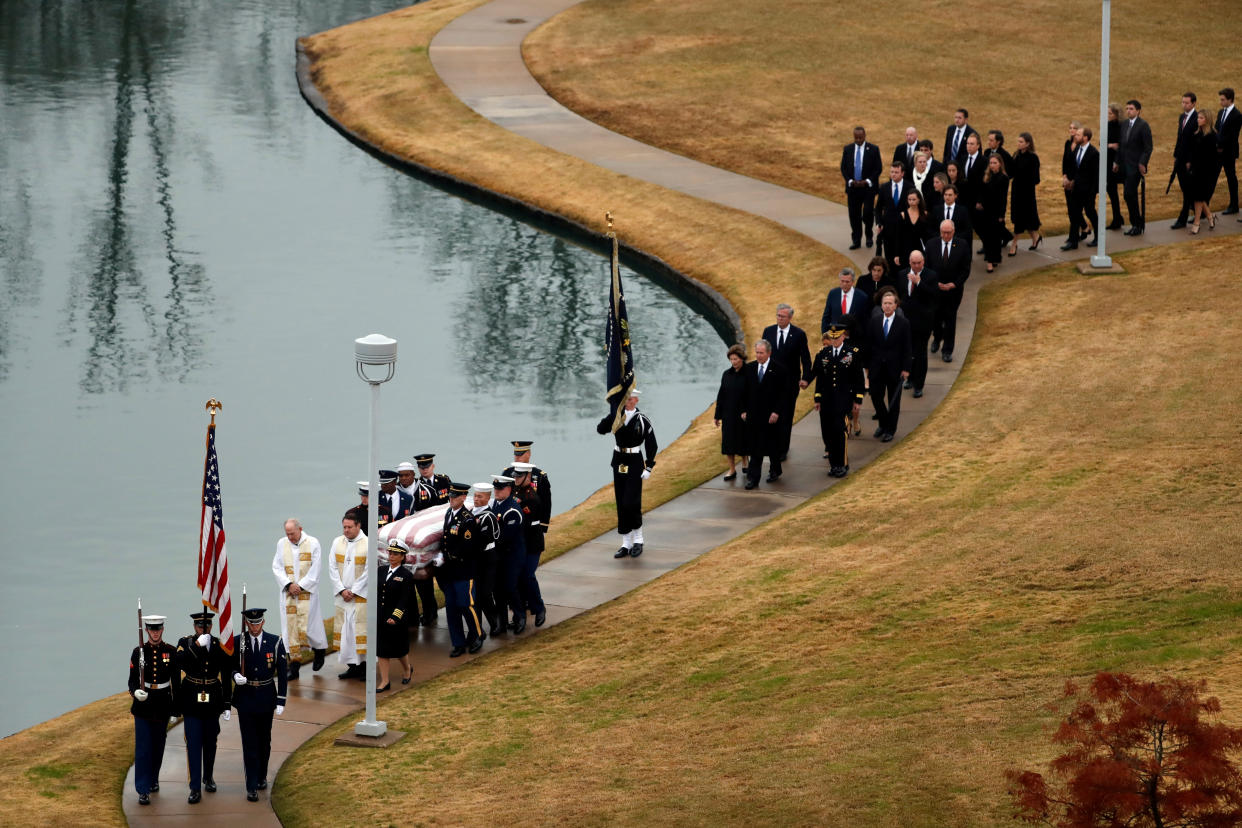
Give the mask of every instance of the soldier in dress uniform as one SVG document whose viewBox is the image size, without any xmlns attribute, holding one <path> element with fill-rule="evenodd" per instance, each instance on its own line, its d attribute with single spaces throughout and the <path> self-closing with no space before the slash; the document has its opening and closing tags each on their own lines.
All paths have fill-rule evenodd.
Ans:
<svg viewBox="0 0 1242 828">
<path fill-rule="evenodd" d="M 642 482 L 650 477 L 658 447 L 651 422 L 637 407 L 641 391 L 633 389 L 624 404 L 623 424 L 613 433 L 615 444 L 611 465 L 613 470 L 614 490 L 618 519 L 618 532 L 622 537 L 622 544 L 613 558 L 638 557 L 643 551 L 642 516 Z M 607 415 L 597 425 L 598 434 L 608 434 L 613 422 L 613 415 Z M 646 456 L 645 464 L 643 459 L 644 449 Z"/>
<path fill-rule="evenodd" d="M 448 478 L 442 475 L 434 475 L 433 455 L 427 454 L 418 456 L 426 459 L 431 479 L 425 485 L 421 475 L 415 471 L 414 463 L 403 462 L 398 466 L 399 482 L 399 490 L 409 492 L 414 512 L 436 505 L 447 502 L 447 492 Z M 435 584 L 431 578 L 415 580 L 414 591 L 417 597 L 417 603 L 411 603 L 410 609 L 412 614 L 417 613 L 418 619 L 410 618 L 410 624 L 420 623 L 425 627 L 436 627 L 439 608 L 435 593 Z M 444 495 L 442 500 L 440 493 L 442 483 Z M 421 604 L 421 613 L 418 605 Z"/>
<path fill-rule="evenodd" d="M 257 790 L 266 789 L 273 715 L 283 715 L 287 688 L 287 654 L 281 637 L 263 631 L 265 608 L 252 608 L 244 611 L 244 631 L 235 636 L 234 644 L 232 705 L 237 709 L 242 744 L 247 800 L 258 801 Z"/>
<path fill-rule="evenodd" d="M 388 524 L 412 514 L 414 510 L 414 500 L 397 488 L 398 477 L 397 472 L 390 470 L 378 470 L 380 489 L 378 497 L 377 532 Z"/>
<path fill-rule="evenodd" d="M 364 532 L 367 531 L 369 516 L 369 481 L 356 481 L 358 493 L 361 499 L 359 504 L 346 511 L 352 511 L 356 514 L 360 526 Z"/>
<path fill-rule="evenodd" d="M 530 484 L 538 493 L 541 499 L 542 507 L 537 517 L 538 525 L 543 533 L 547 533 L 550 522 L 552 503 L 551 497 L 550 482 L 546 472 L 536 465 L 530 463 L 533 441 L 523 440 L 512 441 L 514 456 L 514 464 L 524 462 L 530 465 Z M 508 476 L 514 476 L 515 467 L 511 465 L 502 472 Z"/>
<path fill-rule="evenodd" d="M 175 659 L 176 666 L 184 673 L 180 703 L 187 754 L 190 793 L 187 801 L 192 805 L 201 801 L 201 788 L 213 793 L 218 789 L 212 777 L 220 728 L 219 719 L 222 712 L 226 721 L 230 718 L 231 672 L 232 659 L 223 649 L 218 638 L 211 634 L 213 613 L 204 611 L 191 614 L 195 633 L 178 640 Z"/>
<path fill-rule="evenodd" d="M 176 715 L 176 705 L 180 687 L 180 673 L 175 663 L 176 650 L 162 639 L 166 617 L 159 615 L 146 615 L 141 617 L 148 641 L 132 650 L 129 666 L 128 688 L 133 700 L 131 708 L 135 729 L 135 786 L 141 806 L 150 804 L 149 793 L 159 791 L 158 780 L 164 754 L 168 724 Z"/>
<path fill-rule="evenodd" d="M 525 564 L 525 539 L 521 506 L 512 495 L 514 479 L 506 475 L 493 475 L 494 496 L 491 508 L 497 519 L 499 530 L 497 565 L 498 578 L 502 578 L 502 602 L 497 608 L 503 619 L 507 620 L 508 612 L 513 614 L 508 628 L 520 635 L 526 627 L 526 615 L 518 587 L 519 575 Z"/>
<path fill-rule="evenodd" d="M 546 622 L 546 607 L 542 599 L 536 573 L 541 554 L 545 547 L 543 527 L 538 517 L 542 512 L 542 499 L 532 482 L 533 465 L 519 461 L 514 464 L 515 494 L 523 514 L 523 525 L 526 553 L 518 581 L 524 612 L 534 613 L 536 627 L 540 627 Z"/>
<path fill-rule="evenodd" d="M 378 595 L 378 623 L 376 649 L 376 662 L 378 673 L 376 693 L 386 691 L 390 688 L 390 659 L 399 659 L 402 669 L 402 684 L 408 684 L 412 676 L 412 667 L 409 657 L 408 618 L 413 616 L 413 575 L 404 565 L 405 557 L 411 551 L 406 543 L 399 539 L 393 539 L 386 547 L 388 563 L 379 566 L 377 583 Z"/>
<path fill-rule="evenodd" d="M 435 473 L 434 454 L 430 453 L 416 454 L 414 459 L 418 466 L 419 476 L 416 482 L 418 490 L 414 503 L 414 510 L 419 511 L 434 506 L 449 502 L 449 495 L 448 488 L 451 482 L 448 476 Z"/>
<path fill-rule="evenodd" d="M 490 508 L 494 488 L 491 482 L 480 482 L 473 485 L 473 513 L 479 528 L 480 546 L 475 573 L 475 598 L 480 611 L 489 622 L 489 635 L 495 636 L 508 630 L 508 624 L 498 566 L 499 543 L 500 531 L 496 515 Z"/>
<path fill-rule="evenodd" d="M 811 374 L 815 383 L 814 401 L 820 418 L 821 435 L 830 464 L 829 476 L 845 477 L 848 472 L 847 441 L 852 420 L 858 415 L 865 391 L 861 352 L 857 346 L 845 343 L 845 338 L 850 322 L 848 315 L 837 322 L 831 323 L 822 336 L 823 347 L 813 361 Z"/>
<path fill-rule="evenodd" d="M 475 653 L 482 647 L 486 634 L 482 632 L 474 599 L 473 578 L 478 559 L 480 535 L 477 522 L 470 508 L 465 507 L 465 500 L 470 488 L 467 484 L 451 482 L 448 488 L 450 509 L 446 512 L 441 547 L 444 563 L 438 568 L 437 575 L 441 590 L 445 597 L 445 606 L 452 646 L 450 657 L 458 657 L 466 652 Z M 466 629 L 463 635 L 462 624 L 464 619 Z"/>
<path fill-rule="evenodd" d="M 417 474 L 416 467 L 408 461 L 403 461 L 397 465 L 396 470 L 398 477 L 397 489 L 409 496 L 412 502 L 416 496 L 417 488 Z"/>
</svg>

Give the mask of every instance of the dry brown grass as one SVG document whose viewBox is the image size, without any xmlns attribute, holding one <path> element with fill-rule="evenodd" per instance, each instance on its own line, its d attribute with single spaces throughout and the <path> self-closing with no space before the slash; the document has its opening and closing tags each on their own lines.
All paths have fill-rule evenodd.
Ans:
<svg viewBox="0 0 1242 828">
<path fill-rule="evenodd" d="M 307 38 L 302 42 L 313 59 L 313 78 L 339 121 L 387 151 L 598 228 L 606 208 L 617 216 L 619 233 L 627 241 L 719 291 L 738 312 L 751 342 L 772 319 L 776 302 L 785 301 L 816 314 L 844 258 L 795 232 L 759 218 L 612 173 L 537 145 L 481 118 L 447 91 L 430 65 L 426 48 L 432 36 L 450 20 L 479 4 L 480 0 L 434 0 Z M 683 436 L 660 453 L 660 471 L 645 487 L 645 504 L 651 507 L 691 488 L 724 468 L 719 452 L 719 434 L 706 411 Z M 616 523 L 610 487 L 605 487 L 576 508 L 554 520 L 545 561 L 605 532 Z M 635 354 L 641 371 L 642 354 Z M 720 371 L 726 366 L 722 350 Z"/>
<path fill-rule="evenodd" d="M 944 404 L 903 444 L 825 495 L 617 601 L 387 702 L 382 717 L 411 735 L 377 757 L 331 747 L 331 739 L 353 723 L 332 727 L 289 760 L 276 788 L 278 812 L 287 823 L 327 824 L 329 812 L 371 823 L 408 822 L 411 802 L 434 801 L 437 807 L 419 810 L 430 824 L 611 824 L 994 825 L 1007 819 L 1002 771 L 1050 758 L 1047 709 L 1065 679 L 1106 668 L 1207 678 L 1232 724 L 1242 720 L 1242 658 L 1238 654 L 1242 578 L 1233 559 L 1242 526 L 1242 378 L 1231 351 L 1242 325 L 1230 304 L 1210 300 L 1227 294 L 1236 279 L 1207 263 L 1242 256 L 1242 238 L 1123 255 L 1129 277 L 1086 277 L 1062 266 L 986 288 L 977 336 L 959 382 Z M 1177 292 L 1158 308 L 1150 297 L 1167 292 L 1169 272 L 1201 289 Z"/>
<path fill-rule="evenodd" d="M 9 826 L 122 826 L 127 824 L 121 809 L 121 791 L 128 768 L 132 762 L 133 726 L 129 712 L 130 696 L 122 692 L 0 740 L 0 775 L 4 780 L 4 792 L 0 799 L 0 823 Z"/>
<path fill-rule="evenodd" d="M 1098 128 L 1100 4 L 1073 0 L 1040 0 L 1002 9 L 985 0 L 826 2 L 822 0 L 694 0 L 672 3 L 661 0 L 590 0 L 551 19 L 525 41 L 524 56 L 534 75 L 563 104 L 610 129 L 703 161 L 840 202 L 844 200 L 838 160 L 854 124 L 864 124 L 887 160 L 910 124 L 935 143 L 938 159 L 953 110 L 965 105 L 977 130 L 1001 128 L 1011 152 L 1019 132 L 1031 131 L 1042 162 L 1041 215 L 1049 232 L 1067 229 L 1059 172 L 1066 124 L 1074 118 Z M 1190 87 L 1213 112 L 1221 86 L 1240 86 L 1242 55 L 1236 43 L 1235 0 L 1207 0 L 1189 5 L 1153 0 L 1130 0 L 1113 6 L 1111 91 L 1113 100 L 1141 99 L 1156 142 L 1147 189 L 1149 218 L 1171 216 L 1181 203 L 1177 188 L 1164 197 L 1182 92 Z"/>
</svg>

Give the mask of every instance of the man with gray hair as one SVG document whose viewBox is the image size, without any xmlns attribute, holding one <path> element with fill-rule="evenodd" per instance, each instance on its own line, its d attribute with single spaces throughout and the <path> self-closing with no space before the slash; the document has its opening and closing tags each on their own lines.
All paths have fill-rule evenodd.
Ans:
<svg viewBox="0 0 1242 828">
<path fill-rule="evenodd" d="M 290 517 L 284 524 L 285 537 L 277 542 L 272 568 L 278 588 L 278 609 L 281 627 L 281 637 L 286 643 L 289 667 L 288 678 L 293 681 L 298 678 L 305 656 L 303 651 L 309 648 L 313 658 L 313 670 L 318 671 L 323 665 L 327 647 L 326 635 L 319 603 L 318 586 L 321 576 L 322 553 L 319 541 L 305 532 L 299 520 Z"/>
<path fill-rule="evenodd" d="M 770 343 L 770 353 L 772 361 L 779 365 L 787 386 L 785 390 L 784 407 L 779 411 L 780 419 L 773 435 L 775 441 L 772 447 L 781 460 L 785 459 L 788 452 L 794 412 L 799 391 L 808 386 L 813 366 L 811 358 L 808 339 L 804 331 L 791 323 L 795 310 L 789 305 L 781 302 L 776 309 L 776 324 L 768 326 L 763 333 L 763 339 Z"/>
<path fill-rule="evenodd" d="M 773 348 L 767 338 L 758 340 L 754 347 L 756 360 L 745 365 L 743 371 L 746 383 L 742 419 L 745 424 L 749 457 L 745 489 L 755 489 L 758 485 L 764 457 L 769 457 L 769 475 L 766 482 L 775 482 L 782 474 L 782 454 L 780 450 L 783 413 L 786 409 L 790 385 L 782 367 L 772 357 Z"/>
<path fill-rule="evenodd" d="M 861 321 L 870 317 L 871 300 L 867 293 L 856 286 L 856 274 L 852 267 L 844 267 L 839 273 L 839 286 L 829 291 L 821 319 L 820 332 L 827 331 L 832 323 L 841 322 L 847 314 L 852 321 L 849 330 L 851 337 L 861 334 Z"/>
</svg>

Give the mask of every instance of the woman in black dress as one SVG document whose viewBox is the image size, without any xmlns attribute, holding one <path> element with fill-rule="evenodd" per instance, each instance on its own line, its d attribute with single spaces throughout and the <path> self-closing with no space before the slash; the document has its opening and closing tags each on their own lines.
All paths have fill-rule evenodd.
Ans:
<svg viewBox="0 0 1242 828">
<path fill-rule="evenodd" d="M 995 266 L 1001 264 L 1001 250 L 1004 244 L 1012 238 L 1005 224 L 1006 203 L 1008 196 L 1009 178 L 1004 169 L 1003 161 L 999 155 L 993 155 L 988 158 L 988 166 L 983 178 L 981 201 L 982 206 L 980 224 L 976 231 L 982 238 L 987 272 L 994 272 Z"/>
<path fill-rule="evenodd" d="M 1107 173 L 1106 182 L 1108 198 L 1111 206 L 1111 220 L 1106 229 L 1112 230 L 1121 228 L 1124 223 L 1120 207 L 1120 200 L 1118 190 L 1118 186 L 1124 182 L 1124 172 L 1120 170 L 1117 160 L 1117 156 L 1120 140 L 1120 109 L 1118 105 L 1110 102 L 1106 135 L 1107 151 Z"/>
<path fill-rule="evenodd" d="M 1011 179 L 1011 214 L 1014 236 L 1028 232 L 1031 242 L 1028 250 L 1036 250 L 1043 239 L 1037 205 L 1036 187 L 1040 182 L 1040 161 L 1035 149 L 1032 136 L 1029 132 L 1022 132 L 1017 139 L 1017 150 L 1012 158 Z M 1017 251 L 1017 238 L 1010 242 L 1008 256 L 1015 256 Z"/>
<path fill-rule="evenodd" d="M 399 659 L 402 667 L 402 684 L 408 684 L 412 675 L 412 666 L 409 659 L 409 639 L 407 618 L 411 613 L 413 586 L 413 574 L 403 566 L 408 549 L 401 540 L 393 540 L 387 548 L 388 564 L 380 565 L 378 578 L 379 590 L 377 645 L 376 651 L 378 675 L 376 693 L 386 691 L 390 686 L 390 659 Z"/>
<path fill-rule="evenodd" d="M 1215 228 L 1216 218 L 1210 209 L 1209 204 L 1217 183 L 1220 169 L 1220 155 L 1217 149 L 1216 135 L 1212 127 L 1213 114 L 1205 110 L 1199 110 L 1197 114 L 1198 120 L 1198 130 L 1194 137 L 1190 165 L 1191 189 L 1194 198 L 1193 223 L 1189 230 L 1189 234 L 1197 234 L 1200 229 L 1200 216 L 1207 218 L 1210 230 Z"/>
<path fill-rule="evenodd" d="M 898 240 L 900 264 L 908 266 L 910 252 L 917 250 L 922 252 L 924 248 L 924 240 L 931 234 L 929 230 L 930 219 L 921 193 L 915 188 L 906 194 L 907 208 L 902 211 L 899 225 Z"/>
<path fill-rule="evenodd" d="M 721 452 L 728 457 L 729 472 L 722 478 L 728 482 L 737 478 L 736 457 L 741 455 L 745 474 L 747 461 L 744 425 L 741 415 L 745 407 L 745 377 L 743 371 L 746 359 L 746 351 L 740 344 L 728 348 L 727 355 L 732 367 L 723 372 L 714 415 L 715 425 L 721 429 Z"/>
</svg>

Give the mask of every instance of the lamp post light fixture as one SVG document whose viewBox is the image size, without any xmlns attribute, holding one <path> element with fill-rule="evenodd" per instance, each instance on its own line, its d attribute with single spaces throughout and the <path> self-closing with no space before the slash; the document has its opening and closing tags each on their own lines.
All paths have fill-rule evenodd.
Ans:
<svg viewBox="0 0 1242 828">
<path fill-rule="evenodd" d="M 370 581 L 374 583 L 366 602 L 367 655 L 365 672 L 366 676 L 366 718 L 355 725 L 355 735 L 378 738 L 384 736 L 387 731 L 386 722 L 376 721 L 376 650 L 378 618 L 377 550 L 378 490 L 377 432 L 380 386 L 394 377 L 397 354 L 397 340 L 380 334 L 371 334 L 355 340 L 355 355 L 357 376 L 370 385 L 370 431 L 368 473 L 368 503 L 375 505 L 368 509 L 368 562 Z"/>
<path fill-rule="evenodd" d="M 1100 146 L 1100 168 L 1098 178 L 1096 239 L 1098 245 L 1096 254 L 1091 257 L 1090 263 L 1093 268 L 1108 269 L 1112 267 L 1112 260 L 1107 254 L 1107 232 L 1105 231 L 1107 215 L 1107 178 L 1111 171 L 1107 159 L 1109 96 L 1110 40 L 1111 17 L 1110 0 L 1102 0 L 1101 53 L 1100 92 L 1100 125 L 1098 134 Z"/>
</svg>

